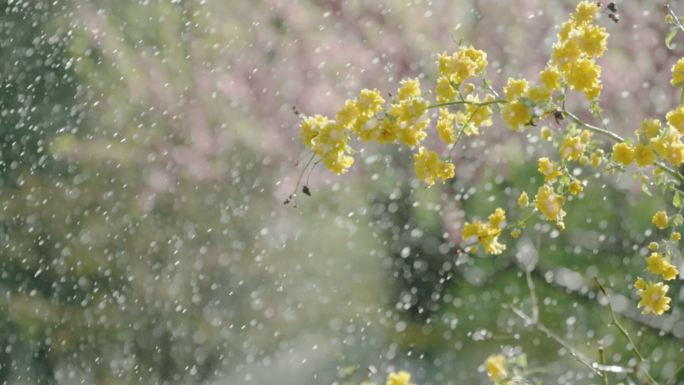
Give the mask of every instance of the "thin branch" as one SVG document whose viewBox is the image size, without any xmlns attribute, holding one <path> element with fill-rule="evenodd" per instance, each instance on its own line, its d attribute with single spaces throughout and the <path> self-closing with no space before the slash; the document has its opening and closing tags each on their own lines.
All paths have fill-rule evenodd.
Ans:
<svg viewBox="0 0 684 385">
<path fill-rule="evenodd" d="M 633 369 L 616 365 L 605 365 L 595 362 L 587 357 L 576 349 L 561 337 L 547 327 L 542 323 L 538 321 L 535 323 L 532 318 L 519 309 L 513 306 L 503 306 L 508 308 L 516 315 L 525 321 L 527 327 L 533 328 L 541 332 L 567 350 L 573 358 L 596 374 L 601 376 L 601 372 L 622 373 L 634 373 Z"/>
<path fill-rule="evenodd" d="M 606 290 L 598 278 L 599 277 L 594 277 L 594 281 L 597 286 L 603 294 L 607 299 L 608 307 L 613 324 L 625 338 L 628 342 L 632 351 L 640 364 L 646 362 L 646 361 L 636 345 L 630 335 L 627 331 L 618 320 L 615 314 L 610 297 Z M 648 369 L 642 366 L 641 368 L 643 372 L 650 384 L 657 384 L 657 381 L 655 381 L 648 371 Z"/>
<path fill-rule="evenodd" d="M 459 105 L 467 105 L 482 106 L 486 106 L 494 104 L 504 104 L 508 101 L 500 99 L 491 100 L 480 102 L 474 102 L 463 100 L 453 101 L 434 104 L 428 106 L 427 108 L 430 109 L 448 106 Z"/>
</svg>

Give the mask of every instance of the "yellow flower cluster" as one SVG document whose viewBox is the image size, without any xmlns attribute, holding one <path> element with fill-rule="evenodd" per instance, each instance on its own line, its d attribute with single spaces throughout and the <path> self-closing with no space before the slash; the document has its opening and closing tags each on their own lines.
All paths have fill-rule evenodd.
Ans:
<svg viewBox="0 0 684 385">
<path fill-rule="evenodd" d="M 671 84 L 675 86 L 680 87 L 684 86 L 684 58 L 680 58 L 671 68 L 672 74 Z"/>
<path fill-rule="evenodd" d="M 406 371 L 395 372 L 389 373 L 386 381 L 386 385 L 416 385 L 411 382 L 411 374 Z M 374 383 L 368 382 L 364 382 L 360 385 L 375 385 Z"/>
<path fill-rule="evenodd" d="M 563 209 L 563 205 L 565 200 L 564 197 L 554 192 L 552 187 L 547 184 L 544 184 L 539 188 L 535 198 L 535 206 L 537 210 L 542 213 L 547 220 L 555 221 L 558 227 L 562 229 L 564 228 L 563 219 L 566 213 Z"/>
<path fill-rule="evenodd" d="M 453 163 L 441 160 L 436 152 L 427 150 L 425 148 L 421 147 L 418 152 L 413 155 L 415 168 L 415 173 L 418 179 L 431 186 L 440 178 L 444 181 L 454 177 L 455 167 Z"/>
<path fill-rule="evenodd" d="M 543 157 L 538 159 L 538 170 L 544 177 L 545 182 L 551 183 L 554 182 L 563 174 L 556 163 L 547 158 L 548 157 Z"/>
<path fill-rule="evenodd" d="M 528 94 L 528 82 L 524 79 L 517 79 L 509 78 L 504 90 L 507 103 L 501 112 L 502 118 L 509 127 L 515 131 L 520 131 L 532 121 L 532 112 L 523 99 Z"/>
<path fill-rule="evenodd" d="M 599 97 L 602 87 L 600 79 L 601 68 L 596 64 L 595 59 L 600 58 L 605 51 L 608 34 L 603 27 L 593 24 L 600 10 L 598 3 L 593 1 L 582 1 L 577 6 L 575 12 L 567 22 L 563 23 L 558 34 L 558 40 L 553 47 L 551 63 L 557 67 L 565 83 L 572 89 L 584 93 L 587 99 L 593 101 Z"/>
<path fill-rule="evenodd" d="M 506 214 L 504 210 L 498 207 L 488 218 L 488 222 L 486 223 L 479 221 L 471 222 L 466 222 L 463 228 L 462 236 L 464 240 L 475 240 L 484 247 L 485 252 L 494 255 L 501 254 L 506 248 L 506 246 L 498 242 L 498 238 L 501 233 L 503 225 L 506 219 Z M 470 251 L 475 251 L 477 246 L 471 247 Z"/>
<path fill-rule="evenodd" d="M 586 147 L 591 137 L 591 133 L 585 129 L 581 135 L 569 136 L 565 137 L 561 145 L 560 150 L 560 154 L 563 159 L 570 160 L 579 161 L 584 155 Z"/>
<path fill-rule="evenodd" d="M 638 277 L 634 285 L 637 293 L 641 298 L 638 304 L 638 307 L 644 307 L 642 314 L 654 313 L 652 314 L 660 315 L 669 310 L 671 299 L 666 295 L 670 287 L 662 282 L 655 282 L 647 281 L 640 277 Z"/>
<path fill-rule="evenodd" d="M 684 132 L 684 104 L 678 106 L 667 113 L 665 117 L 668 124 L 664 127 L 659 119 L 650 119 L 644 120 L 636 131 L 636 145 L 631 145 L 627 143 L 618 143 L 613 146 L 613 160 L 625 166 L 635 163 L 641 167 L 653 165 L 659 158 L 670 163 L 676 167 L 681 166 L 684 162 L 684 144 L 681 139 Z M 671 83 L 679 87 L 684 87 L 684 57 L 672 66 L 672 76 Z"/>
<path fill-rule="evenodd" d="M 347 145 L 349 138 L 349 130 L 337 122 L 329 119 L 320 115 L 316 115 L 312 117 L 306 117 L 302 120 L 301 127 L 301 135 L 303 143 L 316 154 L 320 156 L 327 168 L 338 174 L 342 174 L 353 164 L 354 160 L 351 156 L 347 155 Z"/>
<path fill-rule="evenodd" d="M 506 368 L 506 357 L 500 354 L 496 354 L 488 357 L 485 361 L 485 366 L 487 373 L 489 377 L 492 381 L 497 382 L 505 379 L 508 375 Z"/>
<path fill-rule="evenodd" d="M 662 254 L 657 252 L 653 252 L 647 259 L 647 263 L 648 271 L 653 274 L 659 275 L 666 281 L 674 279 L 678 276 L 679 272 L 677 268 L 673 265 L 663 258 Z"/>
<path fill-rule="evenodd" d="M 484 74 L 488 63 L 486 53 L 471 46 L 464 46 L 450 56 L 445 52 L 439 55 L 437 60 L 439 75 L 435 91 L 437 102 L 448 102 L 454 100 L 460 85 L 469 78 Z"/>
<path fill-rule="evenodd" d="M 411 374 L 405 371 L 399 371 L 401 372 L 394 373 L 390 373 L 388 376 L 387 380 L 386 385 L 415 385 L 410 382 L 411 378 Z"/>
</svg>

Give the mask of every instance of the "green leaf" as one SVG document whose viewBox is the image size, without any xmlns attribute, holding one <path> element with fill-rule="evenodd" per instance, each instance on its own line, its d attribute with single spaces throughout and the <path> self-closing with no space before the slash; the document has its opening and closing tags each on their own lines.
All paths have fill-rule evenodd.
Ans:
<svg viewBox="0 0 684 385">
<path fill-rule="evenodd" d="M 667 48 L 671 50 L 674 49 L 674 44 L 672 43 L 674 38 L 677 34 L 678 32 L 678 28 L 676 27 L 671 27 L 667 34 L 665 38 L 665 44 Z"/>
<path fill-rule="evenodd" d="M 675 191 L 675 192 L 672 203 L 675 208 L 681 208 L 682 206 L 682 202 L 681 193 L 680 195 L 679 191 Z"/>
<path fill-rule="evenodd" d="M 644 193 L 650 197 L 652 197 L 652 195 L 646 183 L 642 180 L 641 187 L 641 188 Z"/>
<path fill-rule="evenodd" d="M 684 225 L 684 217 L 683 215 L 678 213 L 673 219 L 672 224 L 675 226 L 681 226 L 683 223 Z"/>
</svg>

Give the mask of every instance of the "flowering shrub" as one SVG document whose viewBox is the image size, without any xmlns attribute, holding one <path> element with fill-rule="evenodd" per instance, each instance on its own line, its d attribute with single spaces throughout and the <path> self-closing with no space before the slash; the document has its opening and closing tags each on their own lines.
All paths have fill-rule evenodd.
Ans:
<svg viewBox="0 0 684 385">
<path fill-rule="evenodd" d="M 346 100 L 334 119 L 318 115 L 303 117 L 301 123 L 301 141 L 313 154 L 301 173 L 320 162 L 336 174 L 344 174 L 355 164 L 352 140 L 402 145 L 411 150 L 417 179 L 429 186 L 454 178 L 456 166 L 450 158 L 456 145 L 492 126 L 495 112 L 514 133 L 538 130 L 538 136 L 555 147 L 556 157 L 541 157 L 535 163 L 544 182 L 519 194 L 516 212 L 509 214 L 499 206 L 486 220 L 470 219 L 462 228 L 463 250 L 469 253 L 503 254 L 506 250 L 506 239 L 518 237 L 534 223 L 549 222 L 560 231 L 564 231 L 565 203 L 571 199 L 580 199 L 588 181 L 572 170 L 582 168 L 609 173 L 629 173 L 640 176 L 645 194 L 650 194 L 649 186 L 657 186 L 672 197 L 672 206 L 653 213 L 652 224 L 663 236 L 647 246 L 650 252 L 644 263 L 643 274 L 633 284 L 633 289 L 640 299 L 637 304 L 644 314 L 662 315 L 670 309 L 671 295 L 667 282 L 678 278 L 680 273 L 673 259 L 681 235 L 676 229 L 684 223 L 682 197 L 684 177 L 679 170 L 684 160 L 684 104 L 675 107 L 663 117 L 648 117 L 635 127 L 633 137 L 624 138 L 611 130 L 583 119 L 581 115 L 601 118 L 600 98 L 602 89 L 600 59 L 606 50 L 609 33 L 598 23 L 602 15 L 616 23 L 619 19 L 615 3 L 604 5 L 591 1 L 580 1 L 568 20 L 561 25 L 548 62 L 536 80 L 509 77 L 503 90 L 497 91 L 487 77 L 487 53 L 472 46 L 461 43 L 456 52 L 437 55 L 437 79 L 431 92 L 424 92 L 418 78 L 401 80 L 397 91 L 386 100 L 379 90 L 362 89 L 356 99 Z M 610 373 L 627 373 L 638 383 L 658 383 L 648 370 L 643 356 L 613 311 L 608 292 L 597 277 L 593 277 L 597 288 L 606 297 L 613 323 L 631 346 L 636 364 L 628 366 L 606 365 L 601 348 L 598 361 L 585 357 L 572 349 L 569 344 L 540 322 L 534 289 L 528 276 L 532 308 L 531 315 L 511 306 L 514 313 L 556 342 L 573 352 L 573 356 L 608 383 Z M 518 383 L 535 372 L 527 369 L 524 355 L 507 355 L 495 353 L 483 364 L 491 380 L 497 384 Z M 671 85 L 682 89 L 680 104 L 684 102 L 684 57 L 672 65 Z M 571 111 L 566 101 L 571 93 L 577 93 L 589 103 L 587 114 Z M 444 154 L 428 149 L 424 143 L 433 128 L 450 153 Z M 407 372 L 389 374 L 387 385 L 410 385 L 410 376 Z M 676 31 L 684 29 L 678 17 L 671 10 L 667 20 L 673 31 L 666 40 L 668 46 Z M 303 192 L 310 194 L 306 184 Z"/>
</svg>

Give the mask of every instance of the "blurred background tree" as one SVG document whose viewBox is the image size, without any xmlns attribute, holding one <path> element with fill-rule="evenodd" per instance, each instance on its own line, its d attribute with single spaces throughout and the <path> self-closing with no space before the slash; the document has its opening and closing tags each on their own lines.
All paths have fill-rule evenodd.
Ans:
<svg viewBox="0 0 684 385">
<path fill-rule="evenodd" d="M 535 155 L 498 122 L 481 141 L 456 151 L 457 177 L 452 185 L 427 189 L 416 185 L 406 152 L 372 147 L 358 155 L 355 174 L 339 178 L 319 169 L 311 175 L 312 198 L 300 196 L 296 208 L 281 205 L 298 178 L 301 152 L 293 106 L 304 113 L 329 112 L 363 86 L 390 91 L 398 78 L 410 75 L 434 79 L 434 53 L 454 49 L 460 37 L 488 51 L 493 70 L 505 75 L 534 73 L 544 64 L 555 26 L 575 2 L 419 1 L 237 1 L 97 0 L 7 1 L 0 5 L 1 78 L 0 249 L 0 377 L 4 383 L 70 384 L 325 383 L 379 379 L 388 368 L 408 368 L 420 384 L 488 383 L 479 366 L 487 355 L 505 349 L 526 351 L 531 365 L 546 368 L 540 376 L 549 383 L 590 383 L 589 372 L 539 332 L 530 331 L 502 304 L 527 301 L 527 286 L 519 260 L 538 260 L 533 274 L 543 311 L 542 320 L 587 355 L 596 355 L 597 341 L 603 339 L 610 362 L 625 362 L 629 354 L 586 278 L 598 274 L 614 292 L 615 301 L 657 373 L 670 377 L 682 359 L 681 283 L 673 284 L 674 311 L 662 319 L 638 315 L 627 284 L 642 267 L 650 213 L 662 204 L 658 196 L 644 200 L 637 181 L 597 178 L 581 201 L 571 202 L 567 233 L 560 235 L 541 225 L 538 238 L 523 238 L 499 258 L 467 257 L 456 252 L 465 213 L 485 215 L 496 201 L 513 203 L 521 187 L 535 182 L 535 170 L 524 163 Z M 663 10 L 646 2 L 621 5 L 622 22 L 611 26 L 610 52 L 604 61 L 605 108 L 613 124 L 630 132 L 641 118 L 665 111 L 677 96 L 667 88 L 670 64 L 681 54 L 664 49 Z"/>
</svg>

